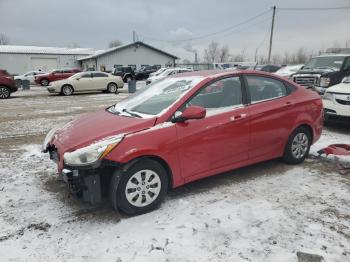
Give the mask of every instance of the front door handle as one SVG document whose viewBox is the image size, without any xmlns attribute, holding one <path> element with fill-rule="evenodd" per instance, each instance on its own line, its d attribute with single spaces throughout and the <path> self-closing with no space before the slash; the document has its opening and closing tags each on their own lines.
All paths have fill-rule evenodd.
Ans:
<svg viewBox="0 0 350 262">
<path fill-rule="evenodd" d="M 288 102 L 285 103 L 285 107 L 290 107 L 294 104 L 293 103 L 288 101 Z"/>
<path fill-rule="evenodd" d="M 246 114 L 241 114 L 233 116 L 230 117 L 230 121 L 233 122 L 245 119 L 247 116 Z"/>
</svg>

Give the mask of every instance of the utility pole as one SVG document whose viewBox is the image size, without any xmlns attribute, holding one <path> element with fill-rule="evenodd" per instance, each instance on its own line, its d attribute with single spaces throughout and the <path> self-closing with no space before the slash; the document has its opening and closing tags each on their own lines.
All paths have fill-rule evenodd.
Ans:
<svg viewBox="0 0 350 262">
<path fill-rule="evenodd" d="M 133 43 L 137 42 L 136 41 L 136 33 L 137 32 L 133 31 Z"/>
<path fill-rule="evenodd" d="M 268 63 L 270 63 L 271 58 L 272 42 L 273 38 L 274 22 L 275 18 L 276 6 L 273 6 L 272 22 L 271 26 L 270 39 L 269 48 L 268 59 Z"/>
</svg>

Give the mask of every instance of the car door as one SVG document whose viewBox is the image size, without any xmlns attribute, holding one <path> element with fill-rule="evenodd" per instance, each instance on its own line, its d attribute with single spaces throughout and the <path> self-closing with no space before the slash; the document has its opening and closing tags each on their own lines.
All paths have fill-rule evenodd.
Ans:
<svg viewBox="0 0 350 262">
<path fill-rule="evenodd" d="M 248 106 L 248 110 L 250 118 L 251 142 L 249 153 L 249 158 L 254 161 L 254 159 L 269 159 L 280 156 L 283 153 L 285 145 L 294 125 L 297 116 L 297 112 L 294 106 L 294 100 L 292 94 L 292 87 L 290 87 L 281 81 L 267 76 L 246 75 L 245 78 L 250 100 L 250 105 Z"/>
<path fill-rule="evenodd" d="M 74 79 L 74 83 L 73 86 L 76 91 L 87 91 L 92 89 L 93 87 L 92 73 L 86 72 L 88 73 L 83 73 L 79 76 Z"/>
<path fill-rule="evenodd" d="M 107 89 L 108 75 L 104 73 L 100 72 L 95 72 L 97 73 L 93 73 L 92 84 L 93 82 L 92 89 L 93 90 L 105 90 Z"/>
<path fill-rule="evenodd" d="M 240 77 L 230 77 L 214 81 L 214 82 L 204 87 L 180 108 L 180 112 L 190 105 L 197 105 L 206 108 L 207 114 L 205 118 L 194 120 L 189 120 L 183 123 L 177 123 L 176 125 L 179 142 L 179 156 L 182 174 L 189 181 L 193 180 L 227 170 L 234 165 L 248 159 L 249 133 L 248 113 L 244 105 L 244 99 Z"/>
</svg>

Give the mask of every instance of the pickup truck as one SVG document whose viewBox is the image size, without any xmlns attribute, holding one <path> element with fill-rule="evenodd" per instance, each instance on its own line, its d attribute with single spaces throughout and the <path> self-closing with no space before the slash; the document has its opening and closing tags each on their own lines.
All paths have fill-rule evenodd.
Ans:
<svg viewBox="0 0 350 262">
<path fill-rule="evenodd" d="M 311 58 L 303 67 L 292 76 L 292 80 L 298 84 L 303 86 L 307 88 L 312 88 L 320 94 L 325 93 L 326 89 L 331 86 L 341 83 L 344 78 L 350 75 L 350 54 L 325 54 L 315 57 Z"/>
</svg>

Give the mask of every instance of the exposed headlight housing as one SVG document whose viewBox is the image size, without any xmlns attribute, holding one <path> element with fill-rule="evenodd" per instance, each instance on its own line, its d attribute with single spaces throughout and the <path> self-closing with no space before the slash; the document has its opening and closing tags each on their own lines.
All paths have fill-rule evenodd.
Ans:
<svg viewBox="0 0 350 262">
<path fill-rule="evenodd" d="M 49 143 L 50 143 L 56 132 L 57 131 L 61 128 L 58 127 L 55 127 L 51 129 L 47 134 L 42 145 L 41 151 L 45 153 L 47 152 L 47 148 Z"/>
<path fill-rule="evenodd" d="M 330 78 L 328 77 L 321 77 L 320 80 L 320 84 L 318 84 L 322 87 L 328 87 L 330 83 Z"/>
<path fill-rule="evenodd" d="M 121 141 L 125 135 L 121 135 L 109 137 L 85 147 L 78 149 L 72 152 L 66 152 L 64 155 L 64 160 L 65 164 L 72 166 L 82 166 L 92 164 L 97 161 L 104 158 L 107 154 L 111 152 Z"/>
<path fill-rule="evenodd" d="M 327 92 L 326 91 L 322 98 L 325 100 L 333 101 L 333 93 Z"/>
</svg>

